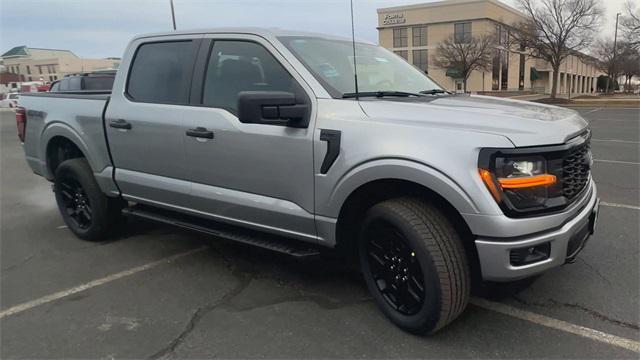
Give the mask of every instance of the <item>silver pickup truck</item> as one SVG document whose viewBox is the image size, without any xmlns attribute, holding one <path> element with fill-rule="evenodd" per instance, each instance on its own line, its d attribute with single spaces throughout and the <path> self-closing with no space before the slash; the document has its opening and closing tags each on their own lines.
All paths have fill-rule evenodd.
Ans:
<svg viewBox="0 0 640 360">
<path fill-rule="evenodd" d="M 15 116 L 28 163 L 35 173 L 53 182 L 56 201 L 69 230 L 84 240 L 104 240 L 123 215 L 155 220 L 296 256 L 314 255 L 327 247 L 358 255 L 364 279 L 380 309 L 399 327 L 415 333 L 435 332 L 456 318 L 467 305 L 472 281 L 502 282 L 528 278 L 573 260 L 595 228 L 599 200 L 591 176 L 590 130 L 576 111 L 520 101 L 448 93 L 425 74 L 381 47 L 359 41 L 353 49 L 351 40 L 317 34 L 255 29 L 219 29 L 145 35 L 134 38 L 127 47 L 111 93 L 24 94 Z"/>
</svg>

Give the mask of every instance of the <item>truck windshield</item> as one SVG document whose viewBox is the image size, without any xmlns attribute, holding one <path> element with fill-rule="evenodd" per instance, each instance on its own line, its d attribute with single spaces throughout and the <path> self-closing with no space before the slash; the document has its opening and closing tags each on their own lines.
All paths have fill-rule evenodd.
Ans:
<svg viewBox="0 0 640 360">
<path fill-rule="evenodd" d="M 409 93 L 418 94 L 436 90 L 438 94 L 442 88 L 424 73 L 393 53 L 379 46 L 361 43 L 356 43 L 356 57 L 359 92 L 383 94 L 390 93 Z M 306 67 L 327 90 L 336 99 L 355 92 L 352 42 L 347 41 L 310 37 L 285 36 L 278 38 Z"/>
</svg>

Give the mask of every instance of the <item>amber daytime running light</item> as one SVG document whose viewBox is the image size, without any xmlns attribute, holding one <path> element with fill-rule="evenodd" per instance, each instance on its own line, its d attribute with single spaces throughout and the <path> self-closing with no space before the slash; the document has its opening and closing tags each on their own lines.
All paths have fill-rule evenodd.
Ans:
<svg viewBox="0 0 640 360">
<path fill-rule="evenodd" d="M 548 186 L 556 183 L 556 176 L 548 174 L 543 174 L 541 175 L 512 178 L 499 178 L 497 181 L 501 189 L 519 189 L 543 186 Z M 491 193 L 498 202 L 501 198 L 500 190 L 496 184 L 492 174 L 487 170 L 483 169 L 479 169 L 480 175 L 483 181 Z"/>
</svg>

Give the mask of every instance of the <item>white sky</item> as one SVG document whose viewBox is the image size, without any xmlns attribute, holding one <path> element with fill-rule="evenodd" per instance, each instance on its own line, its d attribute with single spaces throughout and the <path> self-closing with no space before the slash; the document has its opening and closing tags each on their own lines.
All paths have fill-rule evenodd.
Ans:
<svg viewBox="0 0 640 360">
<path fill-rule="evenodd" d="M 171 30 L 169 0 L 0 0 L 0 54 L 15 46 L 24 45 L 35 47 L 68 49 L 83 57 L 98 57 L 121 56 L 130 38 L 135 34 Z M 289 29 L 322 32 L 350 36 L 349 0 L 174 0 L 178 29 L 226 26 L 244 26 L 277 27 Z M 356 36 L 377 43 L 377 8 L 427 2 L 433 0 L 354 0 L 356 17 Z M 624 0 L 602 0 L 606 10 L 602 31 L 603 36 L 613 36 L 616 12 L 623 10 Z M 516 0 L 501 0 L 513 6 Z"/>
</svg>

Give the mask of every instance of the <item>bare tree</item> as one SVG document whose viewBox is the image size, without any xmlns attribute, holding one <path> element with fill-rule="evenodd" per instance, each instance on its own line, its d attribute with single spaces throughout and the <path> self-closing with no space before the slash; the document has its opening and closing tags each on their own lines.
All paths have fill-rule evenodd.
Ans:
<svg viewBox="0 0 640 360">
<path fill-rule="evenodd" d="M 560 69 L 561 64 L 569 55 L 574 54 L 588 47 L 598 29 L 600 19 L 603 12 L 600 0 L 517 0 L 518 5 L 528 18 L 526 22 L 512 25 L 512 34 L 519 42 L 525 46 L 531 57 L 542 59 L 550 63 L 554 73 L 551 94 L 551 98 L 555 98 L 557 94 Z"/>
<path fill-rule="evenodd" d="M 631 47 L 637 50 L 640 49 L 640 7 L 636 7 L 632 0 L 628 0 L 625 5 L 626 14 L 623 15 L 621 21 L 620 25 L 625 42 Z"/>
<path fill-rule="evenodd" d="M 609 93 L 609 78 L 613 81 L 620 75 L 621 66 L 614 66 L 615 64 L 620 62 L 620 53 L 619 49 L 625 46 L 623 43 L 618 44 L 618 49 L 616 49 L 617 55 L 614 52 L 614 42 L 612 38 L 602 38 L 596 42 L 593 48 L 593 54 L 598 60 L 596 66 L 608 76 L 607 85 L 604 92 Z M 612 86 L 615 90 L 615 85 Z"/>
<path fill-rule="evenodd" d="M 640 75 L 640 50 L 630 44 L 624 44 L 621 52 L 619 56 L 617 61 L 620 68 L 620 74 L 625 76 L 625 91 L 630 91 L 631 85 L 631 81 L 634 76 Z"/>
<path fill-rule="evenodd" d="M 488 35 L 474 36 L 462 39 L 453 35 L 438 44 L 434 58 L 434 65 L 444 69 L 450 69 L 458 72 L 463 81 L 464 92 L 467 92 L 467 81 L 472 72 L 478 70 L 484 70 L 490 68 L 492 60 L 492 54 L 495 49 L 495 40 L 493 36 Z"/>
</svg>

